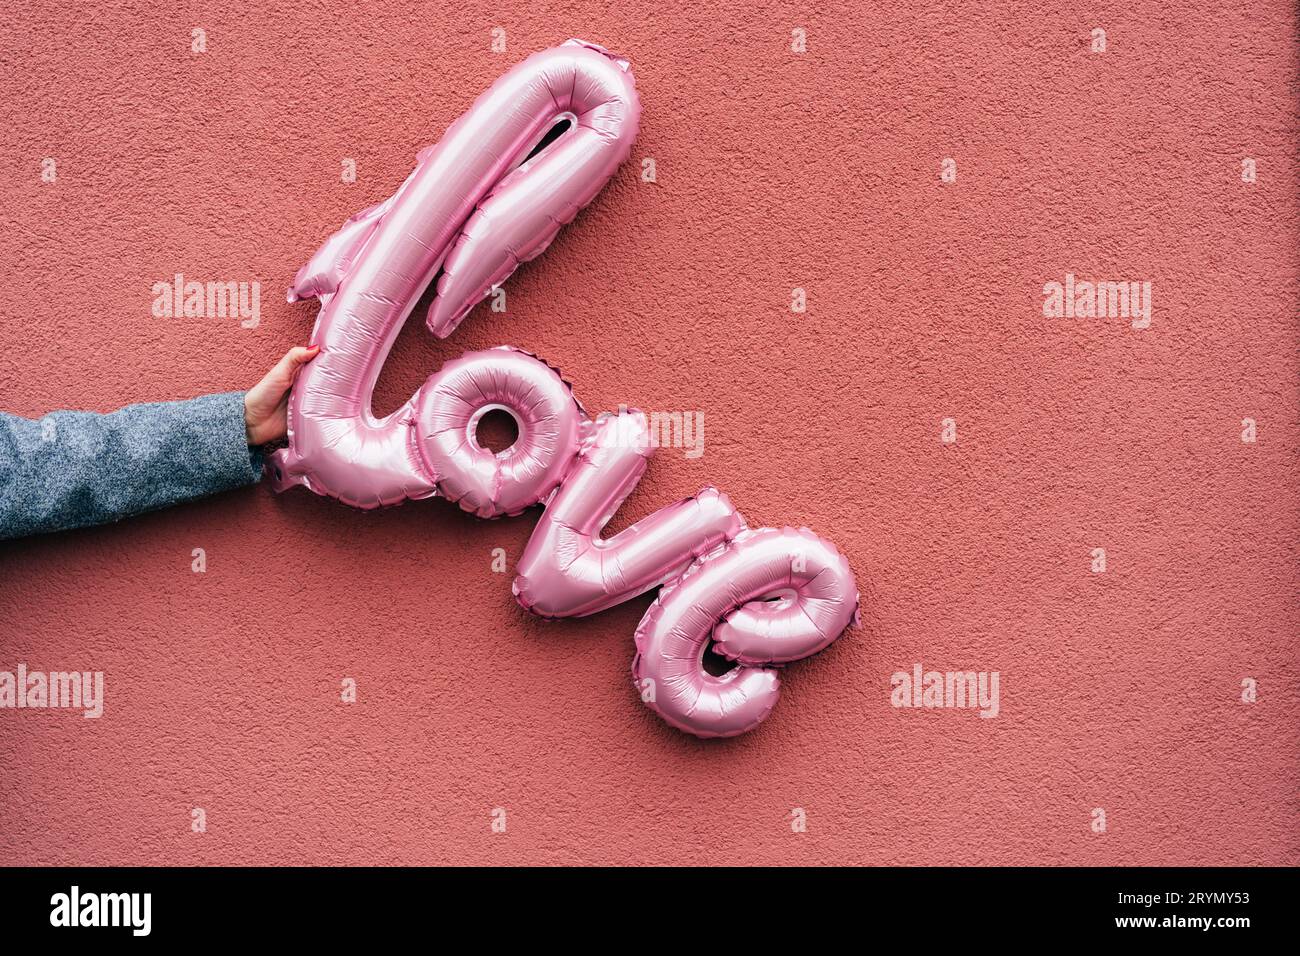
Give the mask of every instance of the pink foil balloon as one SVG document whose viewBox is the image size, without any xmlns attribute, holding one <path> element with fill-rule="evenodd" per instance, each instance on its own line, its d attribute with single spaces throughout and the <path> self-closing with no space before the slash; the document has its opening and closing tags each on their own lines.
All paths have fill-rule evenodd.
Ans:
<svg viewBox="0 0 1300 956">
<path fill-rule="evenodd" d="M 272 456 L 273 481 L 278 490 L 296 483 L 359 507 L 375 507 L 433 495 L 436 481 L 424 468 L 409 434 L 418 408 L 429 406 L 415 399 L 380 420 L 371 413 L 371 394 L 392 343 L 426 286 L 442 271 L 427 322 L 433 333 L 446 337 L 482 297 L 523 262 L 543 252 L 561 226 L 591 201 L 629 153 L 638 128 L 639 104 L 628 64 L 596 46 L 574 40 L 532 56 L 500 78 L 449 130 L 438 144 L 419 153 L 416 168 L 391 198 L 350 219 L 299 272 L 288 298 L 318 297 L 323 305 L 312 340 L 323 350 L 300 374 L 289 408 L 290 447 Z M 525 159 L 555 125 L 567 119 L 571 127 L 530 161 Z"/>
<path fill-rule="evenodd" d="M 520 263 L 538 255 L 628 156 L 640 110 L 627 63 L 590 44 L 571 42 L 531 57 L 492 86 L 435 146 L 420 152 L 416 168 L 393 196 L 350 219 L 298 273 L 288 298 L 318 297 L 322 304 L 313 339 L 323 350 L 300 374 L 290 399 L 290 447 L 272 456 L 272 481 L 277 491 L 296 484 L 366 509 L 439 494 L 482 518 L 512 515 L 540 502 L 547 506 L 518 564 L 514 590 L 520 605 L 546 618 L 588 615 L 663 585 L 637 630 L 634 675 L 643 699 L 672 725 L 703 737 L 730 736 L 751 729 L 768 715 L 780 691 L 774 667 L 815 653 L 836 638 L 855 616 L 859 596 L 846 561 L 833 547 L 808 531 L 749 529 L 726 495 L 712 487 L 658 511 L 607 540 L 599 534 L 643 475 L 652 450 L 646 416 L 633 410 L 588 421 L 565 380 L 536 356 L 508 347 L 473 352 L 446 364 L 399 410 L 379 420 L 370 412 L 373 387 L 394 340 L 425 287 L 441 271 L 427 326 L 446 337 L 473 306 Z M 477 423 L 494 408 L 511 413 L 520 433 L 512 447 L 497 454 L 477 444 Z M 709 675 L 702 664 L 711 639 L 717 652 L 740 663 L 722 678 Z M 523 161 L 557 121 L 566 118 L 573 127 L 533 159 Z"/>
<path fill-rule="evenodd" d="M 702 737 L 735 736 L 754 728 L 769 714 L 780 692 L 777 671 L 762 664 L 790 662 L 817 652 L 833 641 L 855 617 L 858 605 L 856 585 L 845 558 L 835 548 L 808 530 L 762 528 L 743 532 L 723 548 L 696 562 L 678 579 L 666 585 L 642 619 L 635 636 L 634 682 L 644 701 L 674 727 Z M 715 650 L 741 663 L 720 677 L 705 671 L 703 661 L 711 637 L 716 641 Z"/>
<path fill-rule="evenodd" d="M 557 372 L 537 358 L 507 346 L 466 355 L 445 365 L 416 395 L 414 443 L 427 474 L 435 476 L 438 493 L 483 518 L 515 514 L 546 499 L 565 477 L 577 454 L 585 420 L 570 388 Z M 516 421 L 519 435 L 511 447 L 497 454 L 479 446 L 476 436 L 478 423 L 485 414 L 498 408 L 509 412 Z"/>
<path fill-rule="evenodd" d="M 520 560 L 513 589 L 520 605 L 545 617 L 581 616 L 598 612 L 658 586 L 685 570 L 692 560 L 738 534 L 746 525 L 725 494 L 710 486 L 692 498 L 667 506 L 605 541 L 598 535 L 639 481 L 652 451 L 646 415 L 636 410 L 616 415 L 602 415 L 596 422 L 595 433 L 539 521 Z"/>
</svg>

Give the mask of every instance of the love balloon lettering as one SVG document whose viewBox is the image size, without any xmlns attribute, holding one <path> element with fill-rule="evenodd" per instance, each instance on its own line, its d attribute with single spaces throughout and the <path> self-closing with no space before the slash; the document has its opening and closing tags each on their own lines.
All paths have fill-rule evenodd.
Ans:
<svg viewBox="0 0 1300 956">
<path fill-rule="evenodd" d="M 302 370 L 289 400 L 290 445 L 271 456 L 272 482 L 277 491 L 296 484 L 363 509 L 440 495 L 482 518 L 513 515 L 540 503 L 546 507 L 516 567 L 513 591 L 521 607 L 547 618 L 590 615 L 662 585 L 635 632 L 634 686 L 641 699 L 671 725 L 701 737 L 733 736 L 753 729 L 769 714 L 779 696 L 778 667 L 823 650 L 856 618 L 859 594 L 847 561 L 834 546 L 806 529 L 749 528 L 728 497 L 714 487 L 662 509 L 609 539 L 601 531 L 641 478 L 653 450 L 647 417 L 634 409 L 588 418 L 557 370 L 534 356 L 508 346 L 470 353 L 443 366 L 400 409 L 380 419 L 371 414 L 371 393 L 396 336 L 427 286 L 438 278 L 426 325 L 435 336 L 447 337 L 472 308 L 520 265 L 540 254 L 627 158 L 637 132 L 640 108 L 629 64 L 595 45 L 573 40 L 529 58 L 497 81 L 436 145 L 420 152 L 415 169 L 391 198 L 351 218 L 297 274 L 288 299 L 318 298 L 321 306 L 312 339 L 322 352 Z M 477 442 L 478 423 L 490 411 L 506 410 L 519 427 L 514 445 L 496 453 Z M 720 676 L 705 671 L 705 652 L 720 654 L 736 664 Z"/>
</svg>

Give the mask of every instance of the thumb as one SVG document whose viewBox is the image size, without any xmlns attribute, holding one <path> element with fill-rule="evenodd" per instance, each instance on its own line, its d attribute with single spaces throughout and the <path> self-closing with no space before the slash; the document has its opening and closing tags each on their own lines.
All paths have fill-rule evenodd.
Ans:
<svg viewBox="0 0 1300 956">
<path fill-rule="evenodd" d="M 266 377 L 287 389 L 291 385 L 300 367 L 313 359 L 319 352 L 319 346 L 314 345 L 305 347 L 295 347 L 289 350 Z"/>
</svg>

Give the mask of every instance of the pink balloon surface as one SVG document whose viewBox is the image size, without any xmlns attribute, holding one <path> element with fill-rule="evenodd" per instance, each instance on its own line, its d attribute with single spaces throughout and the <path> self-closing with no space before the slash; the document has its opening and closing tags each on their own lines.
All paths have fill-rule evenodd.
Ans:
<svg viewBox="0 0 1300 956">
<path fill-rule="evenodd" d="M 598 535 L 639 481 L 653 450 L 646 415 L 636 410 L 599 417 L 589 442 L 539 521 L 520 560 L 513 589 L 521 606 L 545 617 L 583 616 L 605 609 L 658 586 L 685 570 L 691 561 L 739 533 L 746 525 L 726 495 L 711 486 L 689 499 L 665 507 L 607 540 Z"/>
<path fill-rule="evenodd" d="M 768 716 L 777 699 L 780 685 L 776 670 L 764 664 L 791 662 L 826 648 L 854 619 L 858 606 L 858 592 L 846 559 L 832 546 L 808 530 L 762 528 L 741 533 L 724 547 L 693 564 L 681 577 L 665 586 L 642 620 L 635 635 L 634 683 L 643 700 L 673 726 L 701 737 L 735 736 L 752 729 Z M 719 677 L 706 672 L 703 662 L 711 638 L 716 642 L 713 650 L 740 663 Z"/>
<path fill-rule="evenodd" d="M 471 353 L 448 363 L 416 394 L 413 442 L 428 475 L 433 476 L 438 493 L 478 516 L 488 518 L 515 514 L 546 499 L 564 478 L 577 455 L 585 421 L 582 410 L 558 372 L 535 357 L 509 346 Z M 497 454 L 477 444 L 477 425 L 485 414 L 498 409 L 508 412 L 518 425 L 518 437 L 510 447 Z"/>
<path fill-rule="evenodd" d="M 522 607 L 552 618 L 590 615 L 663 585 L 637 630 L 634 673 L 641 698 L 671 725 L 702 737 L 731 736 L 751 729 L 767 716 L 780 693 L 775 667 L 808 656 L 832 642 L 854 618 L 859 596 L 846 560 L 811 531 L 749 529 L 727 496 L 713 487 L 663 508 L 606 540 L 600 533 L 640 479 L 654 450 L 646 415 L 633 409 L 589 420 L 556 368 L 511 346 L 472 352 L 445 364 L 398 411 L 379 419 L 370 411 L 373 388 L 394 340 L 426 286 L 438 276 L 427 327 L 446 337 L 482 297 L 550 243 L 558 229 L 591 200 L 630 152 L 640 111 L 628 63 L 591 44 L 573 41 L 529 58 L 495 83 L 436 145 L 419 153 L 416 168 L 392 197 L 351 218 L 298 273 L 288 298 L 318 297 L 322 305 L 313 338 L 322 351 L 299 375 L 289 401 L 289 445 L 271 458 L 272 482 L 277 492 L 297 483 L 357 507 L 371 508 L 438 495 L 483 518 L 513 515 L 539 503 L 546 507 L 518 563 L 513 590 Z M 477 424 L 494 409 L 511 414 L 519 433 L 510 448 L 496 453 L 478 444 Z M 739 663 L 723 677 L 710 676 L 702 664 L 711 642 L 714 651 Z M 571 126 L 544 150 L 527 157 L 558 121 Z"/>
<path fill-rule="evenodd" d="M 295 483 L 359 507 L 375 507 L 433 495 L 437 483 L 416 452 L 409 432 L 422 406 L 417 397 L 383 419 L 371 414 L 371 395 L 392 343 L 426 287 L 440 274 L 426 323 L 437 336 L 448 336 L 472 307 L 523 262 L 543 252 L 560 228 L 590 202 L 630 152 L 641 112 L 628 63 L 593 45 L 574 40 L 532 56 L 499 78 L 449 130 L 439 143 L 418 153 L 416 168 L 391 198 L 351 218 L 299 272 L 289 293 L 290 301 L 315 296 L 323 304 L 312 340 L 322 351 L 300 374 L 289 407 L 290 447 L 272 456 L 273 482 L 279 490 Z M 536 157 L 527 158 L 554 126 L 567 120 L 570 127 Z"/>
</svg>

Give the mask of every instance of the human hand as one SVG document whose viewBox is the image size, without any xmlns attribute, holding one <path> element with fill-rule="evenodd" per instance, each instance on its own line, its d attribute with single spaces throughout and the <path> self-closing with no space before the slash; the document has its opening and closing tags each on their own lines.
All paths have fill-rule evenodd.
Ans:
<svg viewBox="0 0 1300 956">
<path fill-rule="evenodd" d="M 276 365 L 254 386 L 245 395 L 245 419 L 248 445 L 260 445 L 284 438 L 287 431 L 287 402 L 290 389 L 301 367 L 319 354 L 319 346 L 291 348 Z"/>
</svg>

